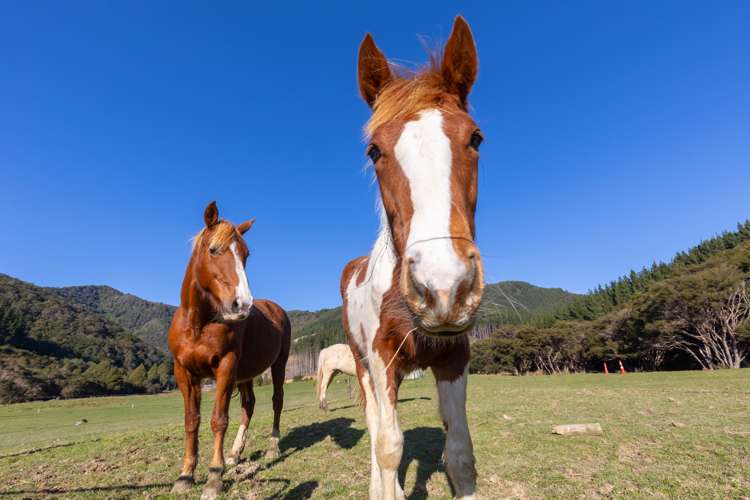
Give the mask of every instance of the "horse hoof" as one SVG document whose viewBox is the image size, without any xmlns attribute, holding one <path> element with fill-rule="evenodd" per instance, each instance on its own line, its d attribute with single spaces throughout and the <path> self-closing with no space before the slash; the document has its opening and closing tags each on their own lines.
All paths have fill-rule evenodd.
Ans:
<svg viewBox="0 0 750 500">
<path fill-rule="evenodd" d="M 265 458 L 269 460 L 273 460 L 277 459 L 280 455 L 280 450 L 277 448 L 269 448 L 266 453 Z"/>
<path fill-rule="evenodd" d="M 200 500 L 215 500 L 218 496 L 221 491 L 221 485 L 218 485 L 211 481 L 209 481 L 204 488 L 200 498 Z"/>
<path fill-rule="evenodd" d="M 186 493 L 194 486 L 194 482 L 192 477 L 180 477 L 174 484 L 171 491 L 172 494 L 181 494 Z"/>
<path fill-rule="evenodd" d="M 230 456 L 226 459 L 226 461 L 225 462 L 227 466 L 236 466 L 239 462 L 239 461 L 238 457 Z"/>
</svg>

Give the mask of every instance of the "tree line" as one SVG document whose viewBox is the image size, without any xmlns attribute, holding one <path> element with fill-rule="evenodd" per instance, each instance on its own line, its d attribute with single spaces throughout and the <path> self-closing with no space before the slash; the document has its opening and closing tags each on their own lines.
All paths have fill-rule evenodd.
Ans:
<svg viewBox="0 0 750 500">
<path fill-rule="evenodd" d="M 480 373 L 508 372 L 512 373 L 582 371 L 601 371 L 605 362 L 621 359 L 630 370 L 652 370 L 737 368 L 746 365 L 750 347 L 750 225 L 750 221 L 738 225 L 736 230 L 705 241 L 685 252 L 679 252 L 670 263 L 657 263 L 638 272 L 633 272 L 572 301 L 551 314 L 538 315 L 521 325 L 498 324 L 489 338 L 473 343 L 472 371 Z"/>
</svg>

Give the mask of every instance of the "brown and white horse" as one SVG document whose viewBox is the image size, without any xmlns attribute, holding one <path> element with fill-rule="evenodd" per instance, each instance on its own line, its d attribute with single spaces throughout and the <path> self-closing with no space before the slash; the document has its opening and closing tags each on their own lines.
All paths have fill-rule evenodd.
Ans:
<svg viewBox="0 0 750 500">
<path fill-rule="evenodd" d="M 446 431 L 445 466 L 456 498 L 474 498 L 476 478 L 473 450 L 465 409 L 469 355 L 468 333 L 483 293 L 483 267 L 475 240 L 475 215 L 479 151 L 482 135 L 468 112 L 467 97 L 476 77 L 478 62 L 475 44 L 468 24 L 458 16 L 442 54 L 435 56 L 430 67 L 414 74 L 395 72 L 368 33 L 359 47 L 358 73 L 360 92 L 373 111 L 366 128 L 370 142 L 367 151 L 376 172 L 382 204 L 381 229 L 370 255 L 351 261 L 344 270 L 340 286 L 344 304 L 343 323 L 355 358 L 371 441 L 371 499 L 404 498 L 396 475 L 403 451 L 403 434 L 399 427 L 396 407 L 398 387 L 404 375 L 416 368 L 431 367 L 437 382 L 440 414 Z"/>
<path fill-rule="evenodd" d="M 201 499 L 213 499 L 221 492 L 225 464 L 223 450 L 224 437 L 228 426 L 228 409 L 234 385 L 239 388 L 242 407 L 242 420 L 227 463 L 237 464 L 244 446 L 246 433 L 254 408 L 253 378 L 271 368 L 274 389 L 272 398 L 274 414 L 270 455 L 278 455 L 279 424 L 283 403 L 285 369 L 290 347 L 291 327 L 286 312 L 274 302 L 252 298 L 245 270 L 245 263 L 249 252 L 242 236 L 253 224 L 254 219 L 235 226 L 219 218 L 217 206 L 213 201 L 204 211 L 205 226 L 194 240 L 192 255 L 188 264 L 181 290 L 181 303 L 174 316 L 168 335 L 168 345 L 174 357 L 175 378 L 184 398 L 185 420 L 185 449 L 182 471 L 173 488 L 173 493 L 184 493 L 192 486 L 198 451 L 198 432 L 200 421 L 201 382 L 205 378 L 216 379 L 215 399 L 211 422 L 214 440 L 208 478 Z"/>
</svg>

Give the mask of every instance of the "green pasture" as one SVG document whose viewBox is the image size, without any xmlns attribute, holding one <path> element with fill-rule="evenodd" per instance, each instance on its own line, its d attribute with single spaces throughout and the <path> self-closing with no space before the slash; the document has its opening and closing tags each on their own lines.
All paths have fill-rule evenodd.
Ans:
<svg viewBox="0 0 750 500">
<path fill-rule="evenodd" d="M 604 498 L 663 497 L 741 498 L 750 496 L 750 370 L 656 373 L 617 375 L 511 376 L 471 376 L 468 414 L 475 445 L 479 498 Z M 182 400 L 177 393 L 152 396 L 111 397 L 0 406 L 0 496 L 12 498 L 58 497 L 73 498 L 152 498 L 168 496 L 171 484 L 178 474 L 182 448 Z M 285 385 L 286 399 L 282 422 L 281 457 L 272 461 L 264 457 L 271 426 L 271 386 L 256 388 L 257 406 L 245 455 L 248 460 L 225 474 L 225 498 L 366 498 L 369 478 L 369 440 L 361 408 L 349 398 L 343 378 L 329 389 L 330 412 L 322 413 L 313 399 L 313 382 L 297 382 Z M 406 443 L 400 471 L 408 499 L 451 497 L 442 462 L 443 432 L 438 416 L 434 382 L 428 377 L 403 383 L 399 408 Z M 205 481 L 210 450 L 210 391 L 204 394 L 200 465 L 197 470 L 197 482 Z M 558 423 L 601 423 L 605 435 L 569 437 L 553 435 L 550 428 Z M 238 426 L 238 405 L 233 401 L 227 450 Z M 200 484 L 194 489 L 194 499 L 200 495 Z"/>
</svg>

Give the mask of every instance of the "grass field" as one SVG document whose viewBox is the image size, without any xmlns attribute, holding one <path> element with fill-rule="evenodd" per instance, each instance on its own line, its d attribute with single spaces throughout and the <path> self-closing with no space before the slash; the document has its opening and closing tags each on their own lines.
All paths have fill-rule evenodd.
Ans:
<svg viewBox="0 0 750 500">
<path fill-rule="evenodd" d="M 593 497 L 741 498 L 750 496 L 750 370 L 735 371 L 528 377 L 478 376 L 471 377 L 468 412 L 476 449 L 479 498 Z M 115 397 L 0 406 L 0 495 L 20 498 L 48 496 L 113 498 L 166 496 L 178 473 L 182 447 L 182 401 L 176 393 L 153 396 Z M 361 409 L 346 397 L 346 385 L 335 382 L 329 394 L 331 412 L 323 414 L 313 400 L 311 381 L 286 385 L 286 409 L 282 417 L 281 458 L 270 462 L 263 457 L 271 428 L 270 387 L 257 388 L 258 402 L 245 455 L 251 459 L 225 474 L 226 498 L 364 498 L 367 494 L 369 467 L 369 441 Z M 400 473 L 408 498 L 445 498 L 451 495 L 441 462 L 443 436 L 432 379 L 404 382 L 399 407 L 406 445 Z M 553 424 L 601 422 L 604 436 L 563 437 L 551 434 Z M 196 480 L 205 481 L 210 447 L 210 392 L 204 395 L 201 458 Z M 233 402 L 228 449 L 238 424 L 237 401 Z M 76 426 L 75 422 L 85 417 L 88 423 Z M 194 490 L 195 499 L 200 495 L 200 484 Z"/>
</svg>

